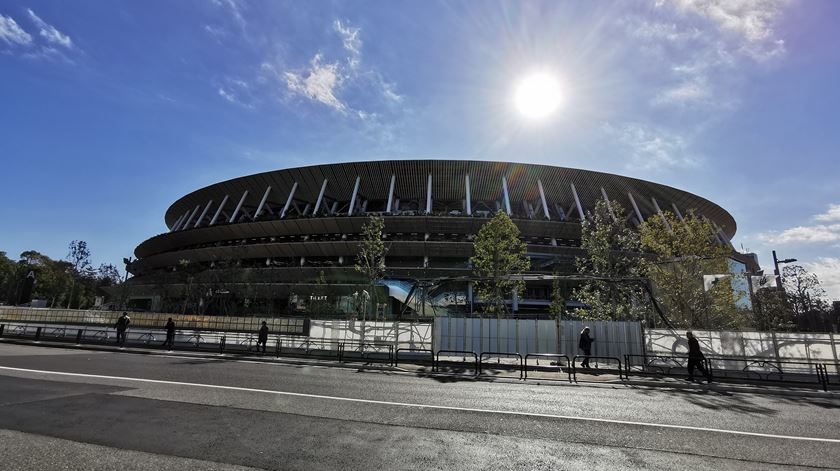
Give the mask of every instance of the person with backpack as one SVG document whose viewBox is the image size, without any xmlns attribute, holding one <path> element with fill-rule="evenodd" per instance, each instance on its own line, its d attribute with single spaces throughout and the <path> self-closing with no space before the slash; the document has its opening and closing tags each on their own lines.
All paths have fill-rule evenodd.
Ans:
<svg viewBox="0 0 840 471">
<path fill-rule="evenodd" d="M 123 312 L 121 316 L 118 319 L 115 325 L 116 333 L 117 338 L 116 343 L 122 347 L 124 345 L 126 338 L 126 331 L 130 323 L 130 319 L 126 312 Z"/>
</svg>

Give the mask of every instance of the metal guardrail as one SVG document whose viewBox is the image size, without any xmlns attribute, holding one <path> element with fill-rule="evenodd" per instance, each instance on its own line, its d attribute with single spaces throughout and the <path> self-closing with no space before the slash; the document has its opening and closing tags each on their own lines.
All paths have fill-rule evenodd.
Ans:
<svg viewBox="0 0 840 471">
<path fill-rule="evenodd" d="M 490 357 L 496 357 L 500 359 L 503 357 L 513 357 L 518 358 L 519 379 L 522 379 L 523 375 L 523 365 L 524 363 L 522 355 L 516 352 L 480 352 L 479 357 L 477 374 L 479 377 L 482 373 L 482 368 L 483 360 L 485 356 Z"/>
<path fill-rule="evenodd" d="M 434 371 L 435 365 L 435 356 L 434 352 L 430 349 L 423 349 L 413 348 L 407 347 L 409 348 L 397 348 L 395 352 L 394 360 L 392 364 L 394 367 L 398 366 L 399 358 L 399 354 L 401 351 L 408 352 L 417 352 L 428 353 L 431 357 L 431 362 Z"/>
<path fill-rule="evenodd" d="M 564 354 L 549 354 L 541 353 L 543 354 L 530 353 L 525 355 L 523 367 L 523 379 L 527 380 L 528 364 L 528 358 L 537 358 L 537 362 L 541 358 L 553 358 L 557 360 L 556 363 L 558 373 L 562 373 L 562 368 L 559 360 L 565 359 L 566 363 L 566 371 L 568 375 L 568 379 L 569 383 L 572 383 L 572 369 L 571 362 L 568 356 Z"/>
<path fill-rule="evenodd" d="M 456 356 L 460 355 L 463 356 L 464 360 L 462 363 L 466 363 L 466 356 L 470 355 L 474 358 L 475 370 L 477 375 L 480 368 L 479 363 L 479 355 L 472 351 L 452 350 L 438 350 L 436 354 L 436 358 L 434 368 L 433 366 L 433 371 L 439 371 L 441 362 L 440 358 L 441 354 L 453 355 Z"/>
<path fill-rule="evenodd" d="M 776 359 L 761 357 L 741 357 L 707 356 L 702 360 L 711 377 L 715 375 L 727 378 L 747 379 L 754 377 L 766 381 L 776 381 L 792 383 L 813 383 L 815 377 L 818 384 L 827 392 L 830 381 L 828 365 L 820 362 Z M 625 372 L 627 376 L 632 372 L 660 374 L 666 376 L 687 376 L 687 362 L 690 357 L 677 355 L 625 355 Z M 727 368 L 734 364 L 736 368 Z"/>
<path fill-rule="evenodd" d="M 617 357 L 602 356 L 580 355 L 576 355 L 572 360 L 572 375 L 574 379 L 574 382 L 577 382 L 577 369 L 578 369 L 575 365 L 579 358 L 587 358 L 591 360 L 614 361 L 618 363 L 618 367 L 617 369 L 619 376 L 619 380 L 625 380 L 623 367 L 622 366 L 622 361 Z M 587 368 L 587 370 L 595 369 L 596 370 L 609 372 L 614 370 L 610 368 Z"/>
</svg>

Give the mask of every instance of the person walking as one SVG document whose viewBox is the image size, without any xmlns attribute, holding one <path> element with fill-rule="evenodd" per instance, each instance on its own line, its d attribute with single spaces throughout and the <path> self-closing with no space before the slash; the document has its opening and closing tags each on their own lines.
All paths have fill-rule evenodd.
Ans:
<svg viewBox="0 0 840 471">
<path fill-rule="evenodd" d="M 163 344 L 163 346 L 168 347 L 169 350 L 172 350 L 174 346 L 175 324 L 172 318 L 170 317 L 165 325 L 166 335 L 166 339 Z"/>
<path fill-rule="evenodd" d="M 688 381 L 694 381 L 694 371 L 696 367 L 706 378 L 708 383 L 712 382 L 711 375 L 704 365 L 705 357 L 702 352 L 698 341 L 691 331 L 687 331 L 686 336 L 688 340 L 688 345 L 689 349 L 688 356 L 689 357 L 687 366 L 688 372 Z"/>
<path fill-rule="evenodd" d="M 262 325 L 258 332 L 257 351 L 259 351 L 260 344 L 262 344 L 262 353 L 265 353 L 269 330 L 266 321 L 262 321 Z"/>
<path fill-rule="evenodd" d="M 590 328 L 587 326 L 581 331 L 579 343 L 579 348 L 583 351 L 584 359 L 581 363 L 581 368 L 589 368 L 589 358 L 591 355 L 591 349 L 592 343 L 596 340 L 590 336 Z"/>
<path fill-rule="evenodd" d="M 127 328 L 130 323 L 130 319 L 126 312 L 123 312 L 121 316 L 118 319 L 115 325 L 117 338 L 116 343 L 121 346 L 124 346 L 126 333 Z"/>
</svg>

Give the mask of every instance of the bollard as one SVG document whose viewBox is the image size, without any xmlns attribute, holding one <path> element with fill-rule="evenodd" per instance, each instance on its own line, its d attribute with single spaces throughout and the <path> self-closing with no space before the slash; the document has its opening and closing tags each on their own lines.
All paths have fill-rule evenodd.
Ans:
<svg viewBox="0 0 840 471">
<path fill-rule="evenodd" d="M 35 337 L 35 341 L 39 341 L 40 339 L 42 328 L 43 327 L 38 327 L 36 331 Z"/>
<path fill-rule="evenodd" d="M 226 336 L 222 335 L 224 336 L 221 336 L 219 345 L 220 349 L 220 354 L 223 354 L 224 352 L 226 340 Z"/>
<path fill-rule="evenodd" d="M 76 343 L 77 345 L 81 344 L 83 334 L 83 330 L 81 329 L 79 329 L 77 333 L 76 339 Z"/>
</svg>

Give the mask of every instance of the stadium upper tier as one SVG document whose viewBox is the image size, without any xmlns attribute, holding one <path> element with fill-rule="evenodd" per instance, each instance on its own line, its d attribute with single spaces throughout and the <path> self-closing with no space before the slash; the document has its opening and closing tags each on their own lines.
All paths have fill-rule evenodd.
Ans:
<svg viewBox="0 0 840 471">
<path fill-rule="evenodd" d="M 681 215 L 691 211 L 712 221 L 723 240 L 735 235 L 736 223 L 727 211 L 707 199 L 669 186 L 613 174 L 544 165 L 498 162 L 450 160 L 395 160 L 316 165 L 273 171 L 233 179 L 205 187 L 180 198 L 166 211 L 165 222 L 171 231 L 148 239 L 136 248 L 132 273 L 171 266 L 181 259 L 208 261 L 226 258 L 346 257 L 355 255 L 358 236 L 368 214 L 385 215 L 386 232 L 392 244 L 389 256 L 419 257 L 430 256 L 461 258 L 471 255 L 471 237 L 495 211 L 506 211 L 518 225 L 529 246 L 542 246 L 547 254 L 575 246 L 580 236 L 579 220 L 603 198 L 619 201 L 634 225 L 665 210 Z"/>
</svg>

